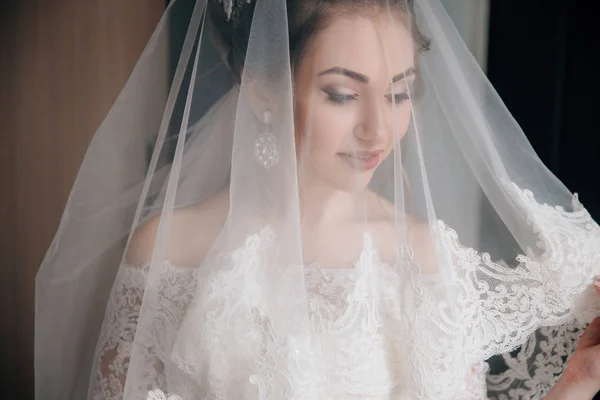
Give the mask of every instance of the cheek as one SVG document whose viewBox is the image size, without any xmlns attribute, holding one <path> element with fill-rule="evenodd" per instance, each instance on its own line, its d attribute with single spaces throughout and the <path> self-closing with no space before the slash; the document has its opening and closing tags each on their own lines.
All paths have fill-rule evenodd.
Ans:
<svg viewBox="0 0 600 400">
<path fill-rule="evenodd" d="M 315 108 L 312 117 L 309 122 L 311 128 L 308 136 L 311 150 L 330 153 L 344 150 L 343 145 L 352 134 L 354 123 L 354 116 L 348 111 L 334 106 L 324 105 Z"/>
<path fill-rule="evenodd" d="M 315 100 L 312 107 L 301 106 L 298 111 L 296 121 L 296 127 L 300 129 L 299 134 L 296 139 L 300 154 L 305 158 L 309 158 L 313 159 L 323 156 L 329 157 L 333 154 L 344 150 L 344 144 L 352 134 L 353 127 L 355 124 L 355 117 L 350 111 L 343 108 L 320 103 Z"/>
</svg>

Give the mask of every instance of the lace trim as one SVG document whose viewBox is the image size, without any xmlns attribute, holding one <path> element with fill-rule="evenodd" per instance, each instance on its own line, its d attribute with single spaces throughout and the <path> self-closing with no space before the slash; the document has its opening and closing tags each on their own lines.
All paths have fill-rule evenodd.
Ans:
<svg viewBox="0 0 600 400">
<path fill-rule="evenodd" d="M 489 253 L 479 253 L 460 244 L 456 232 L 440 221 L 438 225 L 442 244 L 453 260 L 453 279 L 451 284 L 461 310 L 460 323 L 468 325 L 464 333 L 468 339 L 467 348 L 474 352 L 473 356 L 480 359 L 513 350 L 524 342 L 539 327 L 565 324 L 570 322 L 578 316 L 590 319 L 593 313 L 592 304 L 580 305 L 582 297 L 593 288 L 593 278 L 600 273 L 600 228 L 582 207 L 576 212 L 567 212 L 562 208 L 537 203 L 530 191 L 518 189 L 515 184 L 514 188 L 532 220 L 533 229 L 539 236 L 544 254 L 538 258 L 522 255 L 517 257 L 518 266 L 512 268 L 492 261 Z"/>
<path fill-rule="evenodd" d="M 449 279 L 434 286 L 425 286 L 418 278 L 418 268 L 409 268 L 412 277 L 410 287 L 416 298 L 415 311 L 409 317 L 418 335 L 411 335 L 411 345 L 420 358 L 414 361 L 414 380 L 418 381 L 424 398 L 452 398 L 465 391 L 462 379 L 466 365 L 473 365 L 493 355 L 512 351 L 530 338 L 538 328 L 573 323 L 581 327 L 600 311 L 600 302 L 591 300 L 593 277 L 600 272 L 600 228 L 575 200 L 576 212 L 567 212 L 562 208 L 537 203 L 530 191 L 521 190 L 514 186 L 517 196 L 527 211 L 544 252 L 541 257 L 520 255 L 514 268 L 492 261 L 490 255 L 461 245 L 457 234 L 442 221 L 437 222 L 437 238 L 451 265 Z M 509 370 L 497 378 L 490 378 L 492 390 L 518 386 L 519 382 L 529 387 L 551 386 L 562 370 L 549 376 L 545 373 L 560 362 L 552 354 L 558 348 L 571 340 L 569 336 L 547 336 L 552 328 L 542 328 L 539 334 L 545 335 L 549 343 L 539 346 L 535 356 L 526 351 L 521 359 L 505 357 Z M 531 376 L 522 374 L 523 362 L 539 360 L 539 365 L 532 364 Z M 451 304 L 446 300 L 449 293 L 456 303 Z M 545 361 L 540 357 L 547 357 L 549 367 L 543 368 Z"/>
<path fill-rule="evenodd" d="M 143 398 L 152 388 L 189 388 L 190 397 L 222 398 L 301 399 L 329 390 L 337 397 L 336 389 L 375 396 L 393 393 L 400 381 L 413 399 L 483 398 L 487 366 L 481 362 L 493 354 L 510 351 L 525 342 L 520 354 L 503 356 L 508 370 L 487 380 L 491 391 L 499 396 L 533 396 L 551 386 L 562 370 L 558 367 L 572 352 L 582 326 L 538 329 L 546 325 L 580 324 L 590 320 L 600 309 L 600 304 L 585 297 L 585 291 L 600 268 L 600 228 L 581 206 L 575 212 L 536 203 L 531 192 L 514 189 L 527 211 L 544 251 L 541 257 L 519 255 L 515 268 L 491 261 L 491 256 L 460 245 L 456 232 L 440 221 L 435 226 L 440 246 L 447 254 L 451 264 L 449 281 L 423 279 L 410 247 L 400 247 L 398 265 L 384 264 L 371 246 L 370 236 L 365 236 L 365 247 L 354 269 L 344 276 L 326 272 L 320 283 L 307 276 L 308 299 L 295 293 L 284 275 L 275 297 L 261 287 L 264 258 L 275 238 L 269 227 L 247 239 L 245 246 L 222 258 L 227 263 L 198 288 L 192 270 L 167 266 L 152 277 L 154 296 L 143 298 L 149 267 L 121 269 L 105 319 L 96 357 L 98 361 L 94 399 L 121 399 L 124 389 L 135 398 Z M 321 337 L 284 334 L 272 320 L 273 303 L 278 310 L 293 306 L 299 296 L 308 302 L 312 329 Z M 148 324 L 139 324 L 141 311 L 150 316 Z M 124 388 L 125 377 L 136 384 Z M 406 344 L 410 349 L 409 355 L 401 352 Z M 449 290 L 455 303 L 448 303 Z M 200 301 L 191 302 L 192 292 Z M 399 366 L 406 367 L 406 371 L 393 370 Z M 144 298 L 144 310 L 139 309 Z"/>
<path fill-rule="evenodd" d="M 530 336 L 517 352 L 503 354 L 490 361 L 491 363 L 495 361 L 503 371 L 487 375 L 487 388 L 490 399 L 504 400 L 515 399 L 536 399 L 544 397 L 556 383 L 564 371 L 570 357 L 574 352 L 581 336 L 587 324 L 574 321 L 570 323 L 553 327 L 543 327 Z"/>
<path fill-rule="evenodd" d="M 304 274 L 308 298 L 303 295 L 309 307 L 310 329 L 300 334 L 285 334 L 272 322 L 269 304 L 275 304 L 273 295 L 269 299 L 259 283 L 263 254 L 268 251 L 274 239 L 271 228 L 265 228 L 259 234 L 250 236 L 244 247 L 230 254 L 233 267 L 219 270 L 189 311 L 179 335 L 179 341 L 172 355 L 178 366 L 188 374 L 199 379 L 209 370 L 208 385 L 215 393 L 228 394 L 228 398 L 291 399 L 310 399 L 321 396 L 336 398 L 388 396 L 396 385 L 399 375 L 395 369 L 400 364 L 394 326 L 382 320 L 384 313 L 379 305 L 378 290 L 385 284 L 380 271 L 391 268 L 380 261 L 375 251 L 371 247 L 370 236 L 365 236 L 365 248 L 354 269 L 344 270 L 322 270 L 314 266 L 304 268 Z M 285 275 L 282 279 L 281 290 L 290 297 L 290 292 Z M 244 385 L 244 376 L 248 376 L 251 386 Z M 239 386 L 231 382 L 241 378 Z"/>
</svg>

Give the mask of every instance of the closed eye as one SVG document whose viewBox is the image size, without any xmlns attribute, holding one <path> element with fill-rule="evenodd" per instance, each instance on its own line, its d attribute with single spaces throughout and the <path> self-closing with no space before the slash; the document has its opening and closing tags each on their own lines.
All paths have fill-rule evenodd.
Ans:
<svg viewBox="0 0 600 400">
<path fill-rule="evenodd" d="M 386 97 L 390 102 L 394 101 L 394 103 L 398 104 L 406 100 L 409 100 L 410 98 L 408 92 L 401 92 L 403 93 L 399 93 L 392 95 L 386 95 Z"/>
<path fill-rule="evenodd" d="M 328 100 L 340 105 L 346 105 L 355 100 L 358 98 L 358 94 L 348 94 L 338 93 L 334 91 L 327 90 L 323 90 L 327 95 L 328 96 Z"/>
</svg>

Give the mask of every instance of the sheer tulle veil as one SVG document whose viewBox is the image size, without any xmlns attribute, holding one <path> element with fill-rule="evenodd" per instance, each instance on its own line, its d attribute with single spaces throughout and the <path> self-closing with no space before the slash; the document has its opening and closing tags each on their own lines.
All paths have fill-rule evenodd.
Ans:
<svg viewBox="0 0 600 400">
<path fill-rule="evenodd" d="M 583 329 L 600 311 L 590 283 L 600 272 L 600 228 L 576 197 L 545 167 L 464 44 L 439 0 L 214 0 L 176 1 L 170 3 L 127 83 L 90 144 L 56 234 L 37 275 L 35 366 L 37 399 L 143 399 L 170 394 L 185 399 L 445 398 L 531 398 L 553 386 Z M 187 14 L 185 35 L 178 38 L 171 30 L 174 14 Z M 169 57 L 177 60 L 171 74 L 165 66 Z M 499 354 L 491 370 L 485 361 Z"/>
</svg>

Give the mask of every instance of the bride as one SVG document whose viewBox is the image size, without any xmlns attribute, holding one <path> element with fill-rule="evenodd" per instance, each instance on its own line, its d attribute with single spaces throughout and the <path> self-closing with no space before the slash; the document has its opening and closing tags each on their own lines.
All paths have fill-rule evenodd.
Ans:
<svg viewBox="0 0 600 400">
<path fill-rule="evenodd" d="M 124 90 L 94 138 L 72 192 L 59 229 L 37 277 L 36 340 L 36 399 L 466 399 L 499 398 L 591 399 L 600 388 L 600 318 L 600 249 L 600 228 L 577 199 L 543 165 L 458 36 L 438 0 L 216 0 L 177 1 L 169 6 Z M 178 63 L 171 76 L 165 70 L 165 54 L 177 54 Z M 186 36 L 178 39 L 168 27 L 185 22 Z"/>
</svg>

